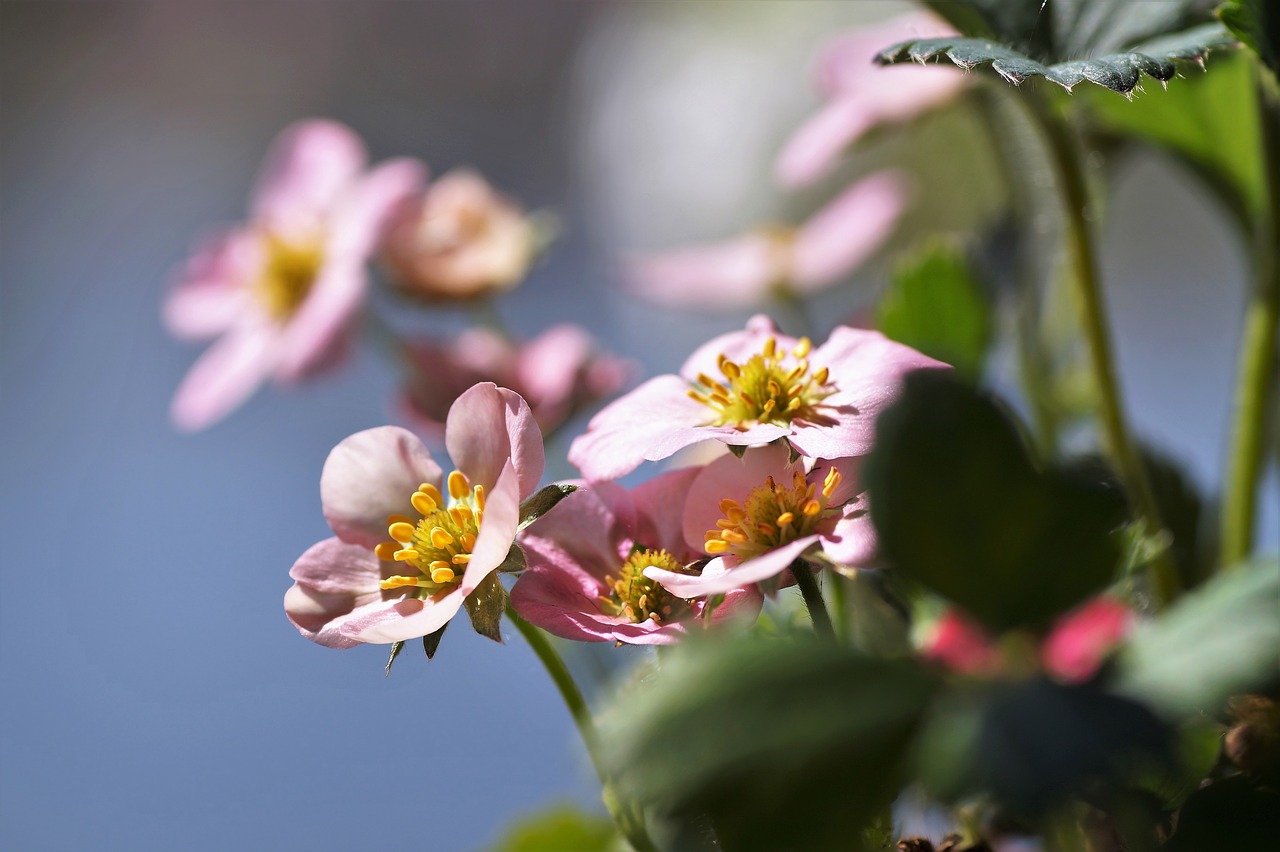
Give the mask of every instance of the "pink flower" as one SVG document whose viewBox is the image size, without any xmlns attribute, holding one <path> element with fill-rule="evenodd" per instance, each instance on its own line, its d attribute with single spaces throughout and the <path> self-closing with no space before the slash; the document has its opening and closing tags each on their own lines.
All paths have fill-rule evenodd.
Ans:
<svg viewBox="0 0 1280 852">
<path fill-rule="evenodd" d="M 348 647 L 361 643 L 391 643 L 430 634 L 447 624 L 468 596 L 506 559 L 517 529 L 520 503 L 533 492 L 545 466 L 541 438 L 527 405 L 516 393 L 484 382 L 461 395 L 449 413 L 444 440 L 457 469 L 446 478 L 419 439 L 404 429 L 388 426 L 363 431 L 345 439 L 329 454 L 321 478 L 321 498 L 325 516 L 337 536 L 320 542 L 304 553 L 289 572 L 295 582 L 283 598 L 287 616 L 305 637 L 328 647 Z"/>
<path fill-rule="evenodd" d="M 978 625 L 955 610 L 949 610 L 942 615 L 935 624 L 931 635 L 923 650 L 923 656 L 940 663 L 956 672 L 973 676 L 994 676 L 1002 670 L 1004 664 L 999 648 Z"/>
<path fill-rule="evenodd" d="M 690 576 L 658 566 L 647 568 L 643 573 L 682 599 L 717 594 L 779 575 L 801 556 L 820 552 L 831 562 L 848 565 L 864 564 L 874 556 L 875 540 L 865 499 L 856 492 L 854 459 L 808 466 L 803 458 L 791 462 L 789 449 L 781 443 L 748 450 L 741 458 L 731 455 L 721 456 L 697 472 L 689 486 L 682 527 L 687 546 L 714 557 L 699 576 Z"/>
<path fill-rule="evenodd" d="M 789 138 L 775 164 L 775 174 L 782 185 L 797 186 L 811 183 L 826 174 L 838 161 L 843 152 L 869 130 L 882 123 L 906 121 L 954 97 L 966 83 L 964 75 L 954 67 L 939 65 L 915 67 L 879 67 L 872 62 L 878 51 L 904 39 L 955 35 L 954 31 L 933 16 L 918 13 L 896 18 L 879 26 L 850 33 L 829 44 L 818 57 L 815 82 L 827 103 Z"/>
<path fill-rule="evenodd" d="M 179 427 L 192 430 L 206 427 L 240 405 L 268 378 L 290 383 L 322 370 L 341 354 L 367 288 L 365 265 L 392 208 L 421 184 L 425 169 L 413 160 L 392 160 L 364 174 L 365 150 L 351 129 L 331 121 L 313 120 L 291 125 L 277 139 L 254 188 L 249 221 L 208 242 L 186 265 L 165 304 L 165 321 L 174 334 L 191 340 L 218 337 L 183 380 L 172 403 L 171 416 Z"/>
<path fill-rule="evenodd" d="M 702 554 L 686 545 L 682 529 L 681 509 L 685 494 L 698 469 L 684 469 L 663 474 L 630 492 L 611 482 L 581 487 L 521 537 L 529 567 L 512 589 L 512 604 L 523 618 L 563 638 L 584 641 L 609 641 L 634 644 L 663 644 L 675 642 L 688 626 L 703 617 L 706 603 L 681 600 L 644 575 L 655 565 L 680 574 Z M 736 616 L 755 616 L 763 600 L 753 589 L 733 589 L 710 616 L 715 623 Z"/>
<path fill-rule="evenodd" d="M 539 243 L 537 229 L 516 203 L 499 194 L 477 173 L 467 170 L 455 170 L 435 181 L 415 204 L 402 207 L 388 236 L 384 252 L 402 290 L 415 295 L 437 299 L 469 299 L 512 288 L 524 278 L 537 255 Z"/>
<path fill-rule="evenodd" d="M 428 435 L 440 434 L 450 405 L 462 392 L 477 382 L 490 381 L 518 392 L 529 404 L 544 435 L 551 433 L 578 410 L 614 393 L 625 384 L 632 367 L 622 359 L 601 352 L 586 330 L 571 324 L 558 324 L 526 343 L 517 344 L 488 328 L 474 327 L 447 343 L 425 342 L 409 345 L 412 362 L 403 396 L 404 410 Z"/>
<path fill-rule="evenodd" d="M 574 440 L 568 458 L 591 481 L 613 479 L 630 472 L 646 460 L 657 461 L 698 442 L 713 439 L 736 446 L 760 445 L 784 438 L 803 456 L 831 459 L 865 454 L 872 444 L 875 416 L 896 398 L 902 376 L 910 370 L 947 366 L 872 331 L 837 327 L 824 345 L 812 349 L 808 340 L 782 336 L 769 318 L 760 314 L 749 321 L 745 331 L 729 333 L 706 343 L 685 362 L 680 374 L 655 377 L 604 408 L 590 421 L 587 433 Z"/>
<path fill-rule="evenodd" d="M 1115 599 L 1100 597 L 1086 603 L 1059 619 L 1041 646 L 1041 660 L 1046 670 L 1066 682 L 1081 682 L 1089 679 L 1109 652 L 1127 635 L 1134 625 L 1135 617 L 1131 609 Z"/>
<path fill-rule="evenodd" d="M 625 272 L 632 288 L 642 296 L 664 304 L 727 309 L 755 304 L 778 292 L 809 295 L 841 280 L 869 258 L 887 240 L 905 206 L 906 193 L 902 180 L 891 172 L 881 172 L 860 180 L 799 228 L 752 231 L 724 242 L 678 250 L 639 259 Z"/>
</svg>

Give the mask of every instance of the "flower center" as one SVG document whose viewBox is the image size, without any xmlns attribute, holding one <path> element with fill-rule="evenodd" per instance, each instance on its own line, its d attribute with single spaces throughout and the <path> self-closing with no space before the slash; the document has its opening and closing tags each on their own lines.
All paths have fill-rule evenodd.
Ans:
<svg viewBox="0 0 1280 852">
<path fill-rule="evenodd" d="M 389 577 L 381 581 L 381 589 L 410 588 L 415 596 L 429 597 L 458 585 L 471 556 L 483 517 L 485 494 L 483 485 L 472 486 L 462 472 L 454 471 L 447 478 L 450 501 L 447 507 L 438 487 L 424 482 L 411 497 L 412 505 L 422 517 L 416 522 L 405 516 L 393 515 L 388 518 L 388 534 L 392 540 L 378 545 L 374 552 L 381 560 L 398 562 L 417 573 Z"/>
<path fill-rule="evenodd" d="M 795 418 L 818 420 L 817 406 L 836 390 L 828 384 L 829 370 L 824 367 L 811 374 L 807 358 L 812 344 L 803 337 L 792 351 L 780 350 L 774 337 L 768 337 L 760 353 L 753 355 L 742 365 L 732 361 L 723 354 L 718 357 L 718 366 L 724 381 L 700 373 L 688 392 L 690 397 L 708 406 L 715 414 L 714 426 L 733 425 L 745 430 L 752 423 L 788 424 Z"/>
<path fill-rule="evenodd" d="M 267 314 L 276 321 L 283 321 L 291 317 L 308 295 L 320 270 L 323 258 L 322 248 L 316 243 L 298 244 L 287 242 L 268 232 L 264 239 L 267 255 L 262 274 L 255 284 L 255 292 Z"/>
<path fill-rule="evenodd" d="M 719 504 L 724 517 L 717 522 L 717 529 L 705 532 L 704 550 L 711 555 L 730 553 L 744 560 L 752 558 L 813 533 L 819 522 L 835 513 L 829 506 L 830 499 L 841 480 L 841 474 L 834 467 L 828 471 L 820 491 L 815 484 L 808 483 L 802 471 L 795 471 L 791 487 L 778 485 L 770 475 L 764 483 L 754 488 L 747 497 L 745 507 L 734 500 L 726 498 Z"/>
<path fill-rule="evenodd" d="M 655 581 L 643 576 L 643 569 L 654 566 L 673 572 L 686 573 L 686 567 L 665 550 L 652 550 L 637 546 L 618 571 L 617 578 L 610 574 L 606 579 L 612 590 L 609 595 L 600 597 L 602 608 L 607 614 L 627 617 L 633 624 L 650 620 L 658 624 L 678 620 L 690 611 L 689 603 L 672 594 Z"/>
</svg>

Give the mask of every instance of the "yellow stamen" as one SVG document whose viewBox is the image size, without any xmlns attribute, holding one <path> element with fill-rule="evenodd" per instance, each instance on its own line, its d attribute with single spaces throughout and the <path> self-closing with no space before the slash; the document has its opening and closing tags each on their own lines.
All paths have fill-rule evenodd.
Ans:
<svg viewBox="0 0 1280 852">
<path fill-rule="evenodd" d="M 407 544 L 412 541 L 415 528 L 413 524 L 406 522 L 397 522 L 389 524 L 388 533 L 392 539 L 403 544 Z"/>
<path fill-rule="evenodd" d="M 795 358 L 802 359 L 807 357 L 811 349 L 811 341 L 808 337 L 803 337 L 798 340 L 796 347 L 792 350 Z"/>
<path fill-rule="evenodd" d="M 400 543 L 393 541 L 381 543 L 375 547 L 375 555 L 381 560 L 386 561 L 390 561 L 394 559 L 394 555 L 400 548 Z"/>
<path fill-rule="evenodd" d="M 424 516 L 428 515 L 437 510 L 438 505 L 430 496 L 420 491 L 413 493 L 411 499 L 411 503 L 418 512 Z"/>
<path fill-rule="evenodd" d="M 464 550 L 468 552 L 472 551 L 474 548 L 476 540 L 476 535 L 469 533 L 464 533 L 458 539 Z"/>
<path fill-rule="evenodd" d="M 441 527 L 434 527 L 430 532 L 430 542 L 435 548 L 443 549 L 454 542 L 454 537 L 447 531 Z"/>
<path fill-rule="evenodd" d="M 469 482 L 465 475 L 460 472 L 455 470 L 448 475 L 448 489 L 451 497 L 456 500 L 461 499 L 469 494 L 471 490 Z"/>
<path fill-rule="evenodd" d="M 418 578 L 403 576 L 393 576 L 382 580 L 380 583 L 380 589 L 387 590 L 412 586 L 416 586 L 418 582 Z"/>
<path fill-rule="evenodd" d="M 710 555 L 718 555 L 728 552 L 730 547 L 728 542 L 717 540 L 710 540 L 705 543 L 704 550 Z"/>
<path fill-rule="evenodd" d="M 731 380 L 736 379 L 741 375 L 741 369 L 739 365 L 734 362 L 729 360 L 722 355 L 720 363 L 720 368 L 722 373 Z"/>
<path fill-rule="evenodd" d="M 779 515 L 777 519 L 777 525 L 780 527 L 790 526 L 795 520 L 795 516 L 793 512 L 788 511 Z"/>
<path fill-rule="evenodd" d="M 762 352 L 767 359 L 772 359 L 776 356 L 777 348 L 777 341 L 775 337 L 770 336 L 765 343 Z"/>
<path fill-rule="evenodd" d="M 448 583 L 456 577 L 455 573 L 450 567 L 443 567 L 441 568 L 433 568 L 430 575 L 433 582 L 440 584 Z"/>
<path fill-rule="evenodd" d="M 484 510 L 486 502 L 486 496 L 484 486 L 481 484 L 477 484 L 474 489 L 474 498 L 477 510 L 482 511 Z"/>
<path fill-rule="evenodd" d="M 394 554 L 394 560 L 400 562 L 418 559 L 420 556 L 419 552 L 410 548 L 405 548 L 398 551 Z"/>
<path fill-rule="evenodd" d="M 467 553 L 461 553 L 453 556 L 451 560 L 453 564 L 460 565 L 464 565 L 468 564 L 471 558 L 471 554 Z"/>
<path fill-rule="evenodd" d="M 802 512 L 804 515 L 812 517 L 818 515 L 822 510 L 821 504 L 816 500 L 810 500 L 802 507 Z"/>
<path fill-rule="evenodd" d="M 417 490 L 429 498 L 438 506 L 444 503 L 441 493 L 435 485 L 430 483 L 422 483 Z"/>
</svg>

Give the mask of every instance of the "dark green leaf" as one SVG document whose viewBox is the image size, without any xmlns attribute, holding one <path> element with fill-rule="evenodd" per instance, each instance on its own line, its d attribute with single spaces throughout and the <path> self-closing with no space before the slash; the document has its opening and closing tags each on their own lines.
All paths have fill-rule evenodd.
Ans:
<svg viewBox="0 0 1280 852">
<path fill-rule="evenodd" d="M 562 483 L 554 483 L 541 489 L 526 500 L 520 505 L 519 524 L 519 529 L 523 530 L 550 510 L 569 494 L 576 490 L 576 486 Z"/>
<path fill-rule="evenodd" d="M 1180 812 L 1176 831 L 1170 840 L 1161 847 L 1162 852 L 1201 852 L 1208 850 L 1236 850 L 1243 852 L 1273 848 L 1280 835 L 1280 791 L 1255 785 L 1246 776 L 1236 776 L 1215 782 L 1191 794 Z"/>
<path fill-rule="evenodd" d="M 513 543 L 506 558 L 498 567 L 495 571 L 503 573 L 517 573 L 523 571 L 527 566 L 526 559 L 522 549 L 518 543 Z"/>
<path fill-rule="evenodd" d="M 1126 694 L 1141 699 L 1172 718 L 1219 711 L 1228 696 L 1259 686 L 1280 675 L 1280 561 L 1271 558 L 1235 568 L 1184 598 L 1154 622 L 1137 629 L 1119 658 L 1118 687 Z"/>
<path fill-rule="evenodd" d="M 437 651 L 447 627 L 448 622 L 436 631 L 422 637 L 423 647 L 428 660 L 432 659 Z"/>
<path fill-rule="evenodd" d="M 891 285 L 877 305 L 876 325 L 885 335 L 955 367 L 963 376 L 976 381 L 981 374 L 991 335 L 990 311 L 981 289 L 973 275 L 963 249 L 956 244 L 939 242 L 929 246 L 895 271 Z"/>
<path fill-rule="evenodd" d="M 389 677 L 390 672 L 393 664 L 401 652 L 405 643 L 402 641 L 397 641 L 392 644 L 384 672 L 385 676 Z"/>
<path fill-rule="evenodd" d="M 1226 0 L 1217 13 L 1222 22 L 1238 39 L 1252 50 L 1276 77 L 1280 78 L 1280 7 L 1272 0 Z"/>
<path fill-rule="evenodd" d="M 567 804 L 550 808 L 519 820 L 508 828 L 502 839 L 492 848 L 491 852 L 598 852 L 609 852 L 619 848 L 617 834 L 609 817 L 587 813 Z"/>
<path fill-rule="evenodd" d="M 487 576 L 473 592 L 466 597 L 464 603 L 473 627 L 477 633 L 500 643 L 503 642 L 500 628 L 502 618 L 508 602 L 508 593 L 499 580 L 499 573 L 495 571 Z"/>
<path fill-rule="evenodd" d="M 956 603 L 997 633 L 1018 626 L 1041 627 L 1107 585 L 1118 566 L 1120 539 L 1112 533 L 1124 520 L 1123 500 L 1113 487 L 1089 469 L 1038 470 L 1029 456 L 1018 430 L 1001 406 L 946 371 L 923 371 L 908 376 L 901 398 L 878 419 L 876 445 L 863 468 L 881 551 L 894 570 Z"/>
<path fill-rule="evenodd" d="M 709 817 L 725 850 L 854 849 L 854 839 L 896 796 L 903 778 L 903 759 L 922 711 L 935 686 L 934 678 L 910 661 L 877 661 L 825 642 L 737 639 L 732 643 L 682 647 L 656 675 L 621 695 L 602 726 L 602 739 L 624 794 L 667 815 Z"/>
</svg>

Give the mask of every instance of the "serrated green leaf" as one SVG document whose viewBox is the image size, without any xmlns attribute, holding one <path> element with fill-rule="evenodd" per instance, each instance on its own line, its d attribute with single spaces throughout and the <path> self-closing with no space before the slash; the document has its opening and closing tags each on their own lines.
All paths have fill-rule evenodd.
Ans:
<svg viewBox="0 0 1280 852">
<path fill-rule="evenodd" d="M 980 377 L 991 336 L 990 309 L 972 273 L 963 249 L 953 243 L 934 243 L 895 270 L 890 287 L 877 305 L 876 325 L 885 335 L 955 367 L 960 374 L 975 381 Z"/>
<path fill-rule="evenodd" d="M 610 852 L 621 849 L 617 833 L 609 817 L 587 813 L 570 805 L 559 805 L 523 818 L 509 826 L 505 834 L 491 850 L 491 852 L 595 852 Z"/>
<path fill-rule="evenodd" d="M 576 490 L 577 486 L 561 483 L 554 483 L 541 489 L 526 500 L 520 505 L 519 524 L 518 529 L 523 530 L 553 508 L 566 496 Z"/>
<path fill-rule="evenodd" d="M 506 609 L 508 600 L 508 593 L 499 580 L 499 574 L 495 571 L 487 576 L 472 593 L 465 598 L 464 603 L 472 625 L 476 632 L 499 643 L 503 642 L 501 631 L 501 620 Z"/>
<path fill-rule="evenodd" d="M 737 639 L 731 643 L 683 646 L 666 660 L 656 677 L 639 683 L 621 695 L 602 721 L 602 744 L 624 794 L 663 813 L 683 816 L 706 815 L 716 828 L 722 848 L 739 850 L 854 849 L 857 835 L 894 799 L 904 778 L 904 759 L 920 716 L 936 685 L 934 677 L 909 660 L 878 661 L 826 642 Z"/>
<path fill-rule="evenodd" d="M 1275 77 L 1280 78 L 1280 7 L 1272 0 L 1227 0 L 1217 11 L 1220 20 L 1239 40 L 1254 52 Z"/>
<path fill-rule="evenodd" d="M 864 481 L 872 495 L 871 512 L 882 554 L 893 570 L 961 606 L 996 633 L 1020 626 L 1039 628 L 1106 586 L 1119 566 L 1120 537 L 1112 533 L 1124 522 L 1124 499 L 1095 468 L 1065 468 L 1042 471 L 1033 463 L 1015 425 L 1001 406 L 947 371 L 922 371 L 907 376 L 901 397 L 876 421 L 877 441 L 864 466 Z"/>
<path fill-rule="evenodd" d="M 439 647 L 448 624 L 448 622 L 433 633 L 423 636 L 422 641 L 425 654 L 430 661 L 433 658 Z"/>
<path fill-rule="evenodd" d="M 1184 598 L 1155 621 L 1136 630 L 1119 658 L 1117 689 L 1150 704 L 1173 719 L 1218 711 L 1229 695 L 1254 688 L 1280 675 L 1280 560 L 1260 560 L 1226 573 Z"/>
</svg>

